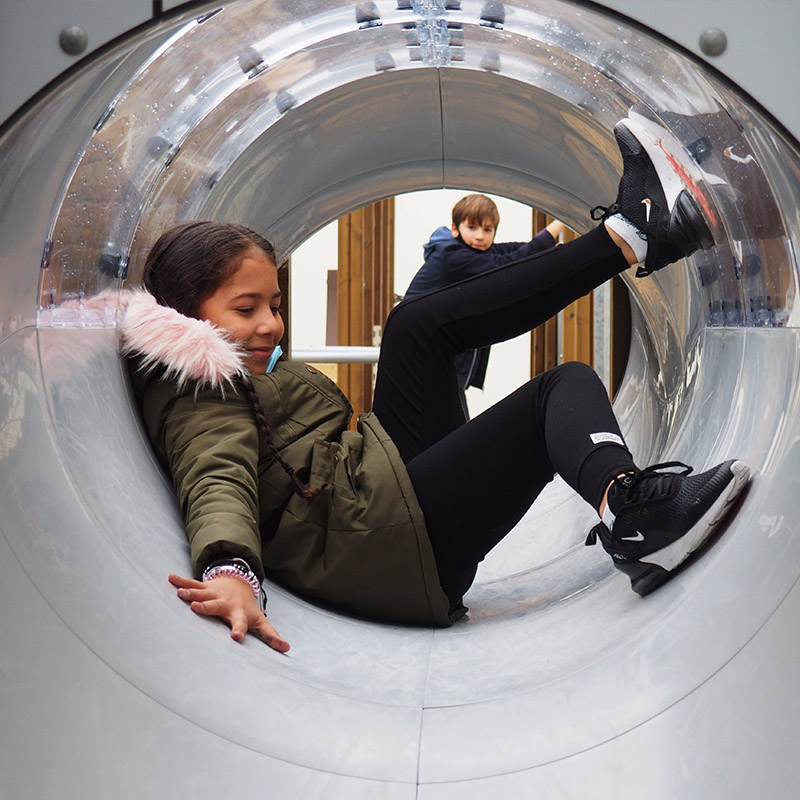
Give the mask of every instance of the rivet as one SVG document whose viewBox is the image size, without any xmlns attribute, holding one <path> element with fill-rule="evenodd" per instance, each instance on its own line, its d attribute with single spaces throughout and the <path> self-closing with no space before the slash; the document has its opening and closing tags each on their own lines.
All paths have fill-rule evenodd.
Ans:
<svg viewBox="0 0 800 800">
<path fill-rule="evenodd" d="M 377 53 L 375 60 L 375 70 L 379 72 L 386 71 L 393 69 L 396 67 L 394 60 L 388 52 Z"/>
<path fill-rule="evenodd" d="M 727 49 L 727 36 L 722 30 L 715 28 L 709 28 L 700 35 L 699 42 L 700 49 L 705 55 L 712 56 L 719 56 Z"/>
<path fill-rule="evenodd" d="M 68 26 L 61 31 L 59 38 L 59 43 L 62 51 L 69 55 L 78 55 L 84 52 L 88 45 L 88 36 L 85 30 L 77 26 Z"/>
</svg>

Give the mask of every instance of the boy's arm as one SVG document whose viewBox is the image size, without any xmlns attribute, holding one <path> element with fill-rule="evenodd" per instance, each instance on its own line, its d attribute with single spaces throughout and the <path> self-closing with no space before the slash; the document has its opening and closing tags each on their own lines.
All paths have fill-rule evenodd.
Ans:
<svg viewBox="0 0 800 800">
<path fill-rule="evenodd" d="M 490 252 L 494 252 L 498 257 L 497 266 L 552 248 L 558 243 L 558 236 L 564 228 L 563 222 L 554 221 L 540 231 L 528 242 L 514 242 L 500 243 L 493 245 Z"/>
<path fill-rule="evenodd" d="M 447 282 L 451 283 L 466 279 L 481 273 L 552 248 L 558 243 L 552 233 L 546 228 L 537 233 L 530 242 L 511 242 L 495 244 L 487 251 L 481 252 L 469 247 L 461 242 L 456 241 L 442 249 L 442 267 L 447 277 Z"/>
</svg>

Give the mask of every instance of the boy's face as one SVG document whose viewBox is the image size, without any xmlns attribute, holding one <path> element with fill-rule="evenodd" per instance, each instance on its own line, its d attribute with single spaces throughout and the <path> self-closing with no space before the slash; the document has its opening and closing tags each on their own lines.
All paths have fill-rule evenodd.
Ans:
<svg viewBox="0 0 800 800">
<path fill-rule="evenodd" d="M 458 227 L 451 225 L 451 230 L 455 238 L 460 234 L 463 241 L 469 246 L 481 251 L 486 251 L 493 245 L 496 230 L 495 226 L 489 222 L 484 220 L 481 224 L 474 220 L 467 220 L 461 222 Z"/>
</svg>

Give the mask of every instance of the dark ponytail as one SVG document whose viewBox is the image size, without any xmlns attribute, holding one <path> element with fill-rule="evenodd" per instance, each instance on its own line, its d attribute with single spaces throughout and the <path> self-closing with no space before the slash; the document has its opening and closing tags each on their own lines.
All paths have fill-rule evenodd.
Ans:
<svg viewBox="0 0 800 800">
<path fill-rule="evenodd" d="M 267 418 L 266 413 L 254 385 L 249 377 L 241 376 L 239 380 L 247 395 L 258 427 L 269 451 L 278 462 L 290 479 L 295 493 L 306 499 L 312 499 L 319 494 L 319 490 L 311 488 L 298 477 L 293 467 L 287 463 L 275 445 L 272 435 L 272 430 Z"/>
</svg>

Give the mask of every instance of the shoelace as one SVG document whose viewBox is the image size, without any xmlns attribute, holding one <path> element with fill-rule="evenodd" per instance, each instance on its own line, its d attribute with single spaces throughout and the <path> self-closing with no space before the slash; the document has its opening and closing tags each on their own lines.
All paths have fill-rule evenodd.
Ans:
<svg viewBox="0 0 800 800">
<path fill-rule="evenodd" d="M 629 503 L 640 499 L 651 500 L 657 497 L 666 497 L 672 493 L 676 478 L 687 476 L 692 472 L 693 468 L 681 462 L 673 461 L 649 466 L 637 473 L 614 478 L 613 484 L 617 489 L 623 503 Z M 595 544 L 602 531 L 607 530 L 602 522 L 590 529 L 585 542 L 585 546 L 591 546 Z M 682 468 L 681 472 L 659 472 L 659 470 L 670 469 L 676 467 Z"/>
<path fill-rule="evenodd" d="M 590 211 L 590 216 L 592 220 L 597 221 L 603 220 L 618 212 L 618 204 L 614 202 L 611 206 L 607 207 L 600 205 L 593 207 Z"/>
<path fill-rule="evenodd" d="M 681 462 L 673 461 L 650 466 L 639 472 L 634 474 L 633 477 L 615 478 L 614 481 L 623 503 L 630 503 L 640 499 L 647 500 L 668 496 L 673 492 L 676 478 L 688 476 L 693 470 L 693 468 Z M 671 469 L 676 467 L 682 468 L 680 472 L 660 472 L 660 470 Z"/>
</svg>

